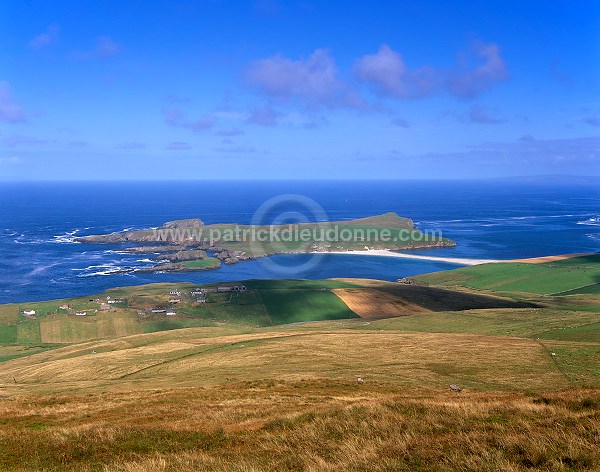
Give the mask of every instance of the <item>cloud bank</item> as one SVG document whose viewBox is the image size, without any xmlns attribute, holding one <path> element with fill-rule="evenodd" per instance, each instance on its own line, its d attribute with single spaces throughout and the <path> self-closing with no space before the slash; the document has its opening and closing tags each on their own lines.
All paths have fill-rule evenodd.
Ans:
<svg viewBox="0 0 600 472">
<path fill-rule="evenodd" d="M 380 105 L 369 104 L 362 95 L 363 88 L 371 90 L 376 97 L 403 100 L 421 99 L 437 94 L 446 94 L 460 98 L 476 97 L 508 78 L 508 69 L 497 44 L 475 41 L 467 52 L 460 54 L 461 60 L 454 68 L 447 69 L 426 65 L 411 69 L 405 62 L 401 54 L 395 51 L 388 44 L 382 44 L 375 53 L 365 55 L 357 59 L 350 71 L 354 81 L 340 73 L 332 55 L 327 49 L 317 49 L 306 58 L 292 59 L 279 54 L 255 61 L 247 68 L 245 76 L 249 85 L 272 100 L 300 102 L 309 108 L 351 108 L 359 110 L 384 110 Z"/>
<path fill-rule="evenodd" d="M 354 74 L 359 81 L 370 86 L 378 95 L 400 99 L 412 99 L 421 98 L 440 93 L 448 93 L 454 96 L 464 98 L 477 96 L 509 77 L 506 64 L 501 56 L 499 47 L 493 43 L 487 44 L 477 41 L 472 46 L 469 52 L 462 55 L 462 64 L 452 70 L 437 69 L 428 65 L 415 69 L 410 69 L 405 63 L 401 55 L 384 43 L 375 54 L 365 55 L 356 62 L 354 69 Z"/>
</svg>

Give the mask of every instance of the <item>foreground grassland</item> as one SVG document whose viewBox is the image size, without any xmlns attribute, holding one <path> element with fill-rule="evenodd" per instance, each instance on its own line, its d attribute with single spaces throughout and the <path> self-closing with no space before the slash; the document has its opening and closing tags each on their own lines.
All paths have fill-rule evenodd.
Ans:
<svg viewBox="0 0 600 472">
<path fill-rule="evenodd" d="M 305 381 L 289 382 L 265 380 L 227 385 L 216 389 L 201 388 L 101 394 L 86 394 L 15 399 L 0 405 L 0 469 L 7 470 L 88 471 L 242 471 L 353 470 L 357 471 L 422 470 L 522 471 L 527 470 L 597 470 L 600 463 L 597 441 L 599 434 L 600 390 L 581 389 L 541 394 L 513 393 L 414 393 L 385 384 L 358 385 L 343 381 Z"/>
<path fill-rule="evenodd" d="M 410 331 L 411 316 L 367 322 L 359 320 L 317 322 L 296 327 L 264 328 L 216 327 L 187 329 L 72 345 L 5 362 L 0 377 L 0 470 L 173 470 L 597 470 L 600 465 L 597 438 L 600 432 L 600 343 L 532 339 L 524 337 L 468 333 L 475 330 L 477 323 L 465 323 L 462 333 L 437 333 L 432 312 L 427 332 Z M 447 389 L 452 382 L 464 389 L 458 394 Z M 498 311 L 496 318 L 508 321 Z M 366 380 L 357 384 L 357 375 Z M 487 330 L 498 329 L 495 322 Z"/>
<path fill-rule="evenodd" d="M 417 285 L 367 280 L 281 281 L 245 281 L 243 291 L 207 292 L 203 304 L 183 295 L 197 287 L 190 284 L 159 284 L 110 290 L 102 296 L 0 307 L 0 470 L 97 471 L 429 470 L 438 471 L 600 470 L 600 296 L 592 291 L 572 293 L 574 283 L 592 281 L 598 268 L 597 256 L 540 263 L 491 264 L 415 278 Z M 71 311 L 94 310 L 104 295 L 118 300 L 113 309 L 80 317 L 59 308 L 70 304 Z M 552 295 L 537 289 L 537 278 L 553 280 Z M 176 316 L 148 312 L 154 306 L 169 306 Z M 24 308 L 37 310 L 35 317 L 18 314 Z M 450 391 L 450 384 L 461 386 L 461 392 Z M 517 283 L 519 291 L 505 290 Z M 168 305 L 175 295 L 182 300 Z"/>
</svg>

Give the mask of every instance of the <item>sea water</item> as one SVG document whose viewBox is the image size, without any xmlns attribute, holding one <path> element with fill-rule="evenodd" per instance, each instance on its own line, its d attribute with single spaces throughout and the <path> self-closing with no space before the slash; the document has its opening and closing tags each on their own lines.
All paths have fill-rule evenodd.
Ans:
<svg viewBox="0 0 600 472">
<path fill-rule="evenodd" d="M 187 281 L 203 283 L 261 278 L 290 277 L 290 272 L 276 273 L 260 260 L 245 261 L 216 270 L 182 273 L 140 273 L 135 270 L 154 265 L 148 256 L 119 253 L 119 246 L 79 244 L 73 241 L 78 236 L 157 227 L 169 220 L 199 218 L 206 223 L 250 223 L 258 208 L 269 199 L 283 195 L 299 195 L 319 205 L 331 221 L 365 217 L 391 211 L 413 219 L 420 229 L 438 230 L 458 243 L 458 247 L 415 251 L 419 254 L 447 257 L 487 259 L 509 259 L 567 253 L 600 251 L 600 190 L 597 186 L 496 181 L 276 181 L 188 181 L 184 182 L 105 182 L 1 183 L 0 191 L 0 303 L 32 301 L 97 293 L 112 287 L 169 281 Z M 434 261 L 414 260 L 352 255 L 327 255 L 315 265 L 302 264 L 310 255 L 279 255 L 272 258 L 277 264 L 309 268 L 291 275 L 302 278 L 365 277 L 392 280 L 402 277 L 454 268 L 458 265 Z"/>
</svg>

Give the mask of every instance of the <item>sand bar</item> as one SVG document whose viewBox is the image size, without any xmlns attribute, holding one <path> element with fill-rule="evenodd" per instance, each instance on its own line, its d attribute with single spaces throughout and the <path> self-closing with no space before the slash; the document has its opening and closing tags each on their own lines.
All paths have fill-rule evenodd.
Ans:
<svg viewBox="0 0 600 472">
<path fill-rule="evenodd" d="M 501 260 L 485 259 L 456 258 L 454 257 L 441 257 L 404 253 L 387 250 L 359 250 L 355 251 L 331 251 L 326 253 L 331 254 L 354 255 L 388 257 L 409 259 L 434 261 L 460 265 L 477 265 L 489 263 L 506 262 Z"/>
</svg>

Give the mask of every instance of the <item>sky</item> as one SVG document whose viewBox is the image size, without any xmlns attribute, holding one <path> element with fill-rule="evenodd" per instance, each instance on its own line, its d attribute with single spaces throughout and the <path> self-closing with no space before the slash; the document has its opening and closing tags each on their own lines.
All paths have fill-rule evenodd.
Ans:
<svg viewBox="0 0 600 472">
<path fill-rule="evenodd" d="M 259 179 L 463 179 L 536 175 L 600 175 L 600 3 L 596 1 L 376 1 L 370 2 L 257 0 L 253 1 L 129 0 L 79 1 L 7 0 L 0 3 L 0 180 Z"/>
</svg>

